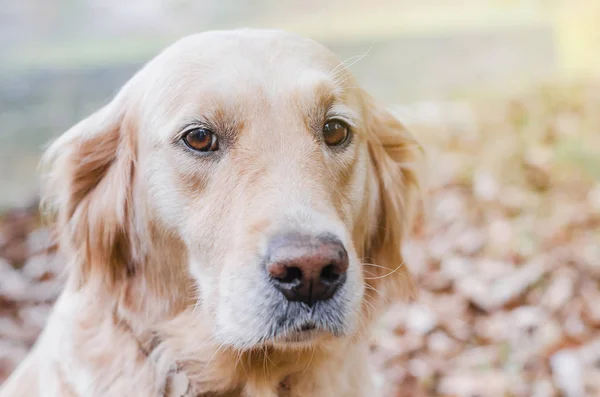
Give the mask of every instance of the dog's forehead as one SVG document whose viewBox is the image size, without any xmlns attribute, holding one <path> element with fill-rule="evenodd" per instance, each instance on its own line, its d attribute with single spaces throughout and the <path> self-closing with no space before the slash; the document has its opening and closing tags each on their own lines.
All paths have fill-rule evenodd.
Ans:
<svg viewBox="0 0 600 397">
<path fill-rule="evenodd" d="M 234 30 L 208 32 L 186 37 L 173 44 L 162 53 L 151 66 L 157 82 L 162 82 L 164 88 L 175 87 L 192 89 L 196 86 L 202 86 L 209 90 L 213 88 L 220 92 L 241 93 L 245 88 L 256 89 L 257 85 L 266 90 L 316 83 L 320 80 L 339 78 L 346 72 L 335 55 L 325 47 L 315 41 L 287 32 L 267 30 Z"/>
<path fill-rule="evenodd" d="M 146 89 L 162 95 L 145 95 L 150 99 L 145 111 L 154 116 L 162 115 L 165 121 L 190 118 L 201 112 L 215 112 L 236 113 L 238 117 L 261 114 L 261 109 L 277 106 L 286 101 L 294 101 L 296 105 L 308 107 L 323 96 L 335 94 L 341 87 L 339 82 L 350 82 L 344 69 L 335 55 L 325 47 L 309 39 L 285 32 L 264 30 L 242 30 L 209 32 L 186 37 L 169 47 L 150 64 Z"/>
<path fill-rule="evenodd" d="M 308 38 L 287 32 L 275 30 L 244 29 L 242 30 L 220 31 L 212 31 L 188 36 L 183 38 L 167 48 L 163 55 L 169 57 L 192 60 L 208 66 L 222 66 L 231 61 L 242 61 L 246 63 L 260 62 L 264 65 L 275 65 L 279 62 L 290 63 L 300 66 L 309 64 L 315 66 L 321 65 L 325 70 L 336 66 L 339 61 L 333 52 L 317 42 Z"/>
</svg>

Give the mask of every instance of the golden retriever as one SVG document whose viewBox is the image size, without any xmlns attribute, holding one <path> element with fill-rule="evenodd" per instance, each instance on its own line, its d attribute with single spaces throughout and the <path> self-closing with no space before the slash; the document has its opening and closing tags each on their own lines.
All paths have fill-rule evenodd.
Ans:
<svg viewBox="0 0 600 397">
<path fill-rule="evenodd" d="M 281 31 L 244 29 L 201 33 L 182 38 L 144 66 L 107 105 L 70 129 L 54 142 L 43 159 L 45 207 L 55 216 L 61 250 L 69 262 L 68 282 L 32 352 L 3 386 L 1 397 L 192 396 L 313 396 L 378 396 L 369 365 L 367 340 L 370 325 L 387 300 L 411 294 L 411 283 L 399 249 L 419 190 L 415 166 L 422 149 L 402 125 L 359 87 L 347 69 L 329 50 L 309 39 Z"/>
</svg>

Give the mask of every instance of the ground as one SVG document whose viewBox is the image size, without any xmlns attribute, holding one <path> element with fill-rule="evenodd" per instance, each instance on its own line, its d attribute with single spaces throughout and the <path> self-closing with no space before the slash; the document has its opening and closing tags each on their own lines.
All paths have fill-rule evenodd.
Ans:
<svg viewBox="0 0 600 397">
<path fill-rule="evenodd" d="M 503 396 L 600 396 L 600 195 L 600 84 L 588 83 L 544 86 L 507 98 L 482 98 L 470 103 L 425 103 L 395 109 L 422 142 L 427 154 L 424 191 L 425 203 L 409 241 L 405 245 L 405 260 L 414 277 L 419 294 L 409 303 L 393 302 L 373 334 L 373 356 L 388 396 L 441 396 L 489 397 Z M 50 229 L 42 225 L 34 205 L 9 211 L 0 219 L 0 382 L 21 361 L 43 327 L 52 302 L 60 291 L 63 262 L 54 254 L 54 247 L 49 247 Z"/>
</svg>

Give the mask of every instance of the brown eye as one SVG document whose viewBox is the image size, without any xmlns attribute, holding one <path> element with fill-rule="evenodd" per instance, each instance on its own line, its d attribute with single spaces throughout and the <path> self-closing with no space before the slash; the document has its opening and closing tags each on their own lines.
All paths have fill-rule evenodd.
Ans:
<svg viewBox="0 0 600 397">
<path fill-rule="evenodd" d="M 349 130 L 348 126 L 344 122 L 337 120 L 333 120 L 326 123 L 323 128 L 323 138 L 325 143 L 329 146 L 338 146 L 342 144 L 347 141 L 349 134 Z"/>
<path fill-rule="evenodd" d="M 188 132 L 183 136 L 183 140 L 187 146 L 194 150 L 203 152 L 214 151 L 218 150 L 218 139 L 216 135 L 211 131 L 207 129 L 203 128 L 196 128 Z"/>
</svg>

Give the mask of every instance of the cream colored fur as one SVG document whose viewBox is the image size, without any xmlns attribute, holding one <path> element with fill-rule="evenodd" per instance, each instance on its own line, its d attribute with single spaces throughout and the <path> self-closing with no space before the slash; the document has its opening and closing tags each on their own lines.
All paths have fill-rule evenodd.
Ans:
<svg viewBox="0 0 600 397">
<path fill-rule="evenodd" d="M 369 365 L 367 340 L 370 325 L 387 300 L 406 298 L 413 291 L 399 248 L 408 226 L 418 186 L 414 167 L 421 149 L 401 124 L 360 89 L 346 68 L 331 52 L 313 41 L 280 31 L 241 30 L 204 33 L 183 38 L 152 60 L 125 85 L 112 102 L 59 137 L 44 157 L 45 208 L 56 223 L 62 252 L 69 260 L 69 280 L 42 334 L 29 356 L 2 387 L 0 397 L 201 396 L 285 397 L 378 396 Z M 343 331 L 338 335 L 323 332 L 297 345 L 264 338 L 270 318 L 268 299 L 277 299 L 260 280 L 258 254 L 264 251 L 265 237 L 284 229 L 336 233 L 349 251 L 350 265 L 339 314 Z M 198 117 L 210 118 L 223 132 L 223 146 L 213 159 L 198 157 L 178 144 L 178 132 Z M 329 150 L 315 136 L 329 111 L 349 117 L 354 140 L 343 150 Z"/>
</svg>

